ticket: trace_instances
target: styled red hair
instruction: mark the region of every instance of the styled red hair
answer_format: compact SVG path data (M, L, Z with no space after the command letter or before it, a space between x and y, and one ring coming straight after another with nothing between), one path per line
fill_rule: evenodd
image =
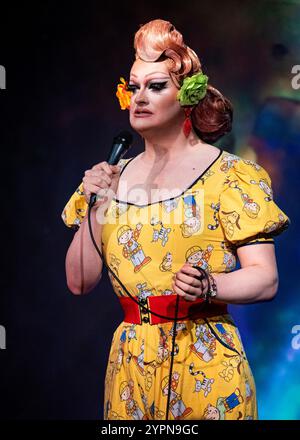
M134 40L135 58L148 62L162 61L167 60L170 76L173 82L179 90L185 77L190 76L202 71L200 61L196 53L184 43L182 35L170 22L160 19L156 19L141 26L135 35ZM208 84L206 96L192 109L191 117L193 128L199 137L206 142L215 142L226 133L231 131L232 125L233 108L231 102L225 97L215 88Z

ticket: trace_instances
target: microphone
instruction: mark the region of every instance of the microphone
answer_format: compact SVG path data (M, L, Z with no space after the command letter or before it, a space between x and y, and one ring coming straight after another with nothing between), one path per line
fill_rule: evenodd
M116 165L119 161L126 153L132 145L133 138L132 134L128 131L125 130L120 132L117 136L114 137L110 153L107 160L108 164L112 165ZM90 201L89 202L89 206L92 207L95 203L97 198L97 194L91 193Z

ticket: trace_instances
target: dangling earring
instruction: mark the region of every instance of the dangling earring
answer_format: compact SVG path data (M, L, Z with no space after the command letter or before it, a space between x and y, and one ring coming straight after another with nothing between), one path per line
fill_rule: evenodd
M192 127L191 117L192 107L185 107L184 109L185 115L185 119L183 125L183 131L185 136L188 137L191 131Z

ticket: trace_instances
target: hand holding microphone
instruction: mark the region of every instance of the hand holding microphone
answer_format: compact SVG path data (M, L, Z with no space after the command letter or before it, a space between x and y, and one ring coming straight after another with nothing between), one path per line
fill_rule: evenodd
M98 196L97 199L93 205L95 207L102 205L107 202L109 197L108 190L111 190L111 194L113 195L116 193L120 176L120 167L116 165L111 165L104 161L98 164L94 165L91 170L86 170L83 180L83 187L86 201L89 205L90 199L92 194Z
M112 189L112 191L116 192L118 186L118 182L120 174L120 170L115 166L126 153L131 146L133 138L131 133L127 131L122 131L114 138L111 150L107 162L102 162L91 169L92 173L88 173L87 178L87 183L88 197L86 199L90 207L94 206L95 204L100 205L107 202L108 198L106 195L108 189ZM102 198L97 203L97 195Z

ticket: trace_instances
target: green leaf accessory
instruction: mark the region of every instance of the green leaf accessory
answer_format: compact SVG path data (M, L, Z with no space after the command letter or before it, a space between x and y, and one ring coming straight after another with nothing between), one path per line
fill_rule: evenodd
M204 98L206 94L207 88L208 77L201 72L199 72L190 77L186 77L183 81L183 83L179 91L178 90L177 98L180 102L181 106L196 105L200 100Z

